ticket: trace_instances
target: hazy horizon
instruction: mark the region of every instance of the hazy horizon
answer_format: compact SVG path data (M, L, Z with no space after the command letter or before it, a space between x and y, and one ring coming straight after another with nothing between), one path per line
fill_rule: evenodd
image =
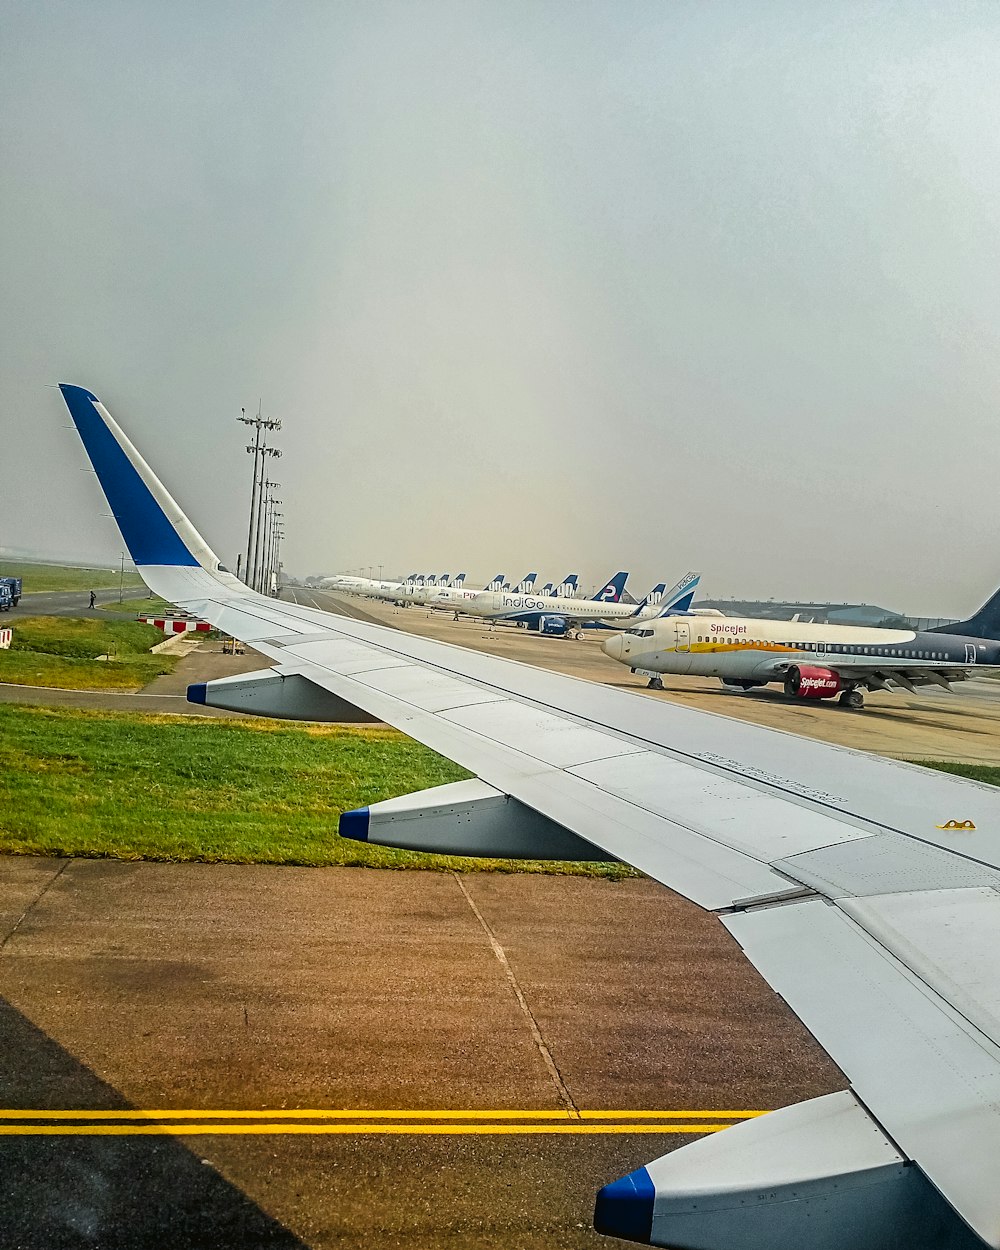
M1000 360L1000 161L1000 8L990 0L841 3L549 0L299 3L22 5L0 0L5 36L0 52L0 255L6 295L1 355L7 476L0 545L116 564L122 544L53 385L72 381L95 390L227 565L244 546L251 471L240 407L279 417L286 567L302 576L381 564L387 574L429 569L558 577L575 568L588 586L628 567L633 594L699 567L704 596L872 602L918 616L966 616L1000 584L993 546Z

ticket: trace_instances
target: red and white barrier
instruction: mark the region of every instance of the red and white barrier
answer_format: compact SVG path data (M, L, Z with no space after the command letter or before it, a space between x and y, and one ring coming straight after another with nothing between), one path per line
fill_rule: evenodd
M154 625L165 633L180 633L193 631L202 632L208 632L213 627L208 622L184 619L168 618L157 618L141 616L137 618L142 622Z
M12 628L6 628L0 629L0 649L10 649L12 638Z

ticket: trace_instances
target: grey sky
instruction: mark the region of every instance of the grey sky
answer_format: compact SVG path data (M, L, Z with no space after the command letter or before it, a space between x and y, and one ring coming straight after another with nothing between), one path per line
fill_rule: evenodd
M49 383L75 381L99 393L222 556L232 563L243 541L250 469L236 415L257 403L285 421L280 466L289 568L306 573L364 565L556 575L578 567L590 582L631 567L634 590L700 566L705 593L861 598L924 614L964 614L1000 582L997 504L1000 358L1000 5L991 0L805 5L799 0L320 3L61 3L0 3L0 220L2 432L7 453L0 545L115 560L121 544Z

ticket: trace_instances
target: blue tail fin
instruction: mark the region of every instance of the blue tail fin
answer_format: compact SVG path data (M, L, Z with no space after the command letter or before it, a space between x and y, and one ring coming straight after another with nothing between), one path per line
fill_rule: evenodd
M661 600L657 616L664 616L688 611L692 604L695 592L700 581L700 573L691 571L687 573L676 585L664 594Z
M620 603L628 575L626 571L620 571L613 576L592 598L594 602L613 603Z
M560 596L569 597L575 596L578 588L579 575L576 573L571 573L564 578L557 586L556 591Z
M83 387L61 384L60 390L136 566L201 567L217 573L221 568L218 559L207 545L97 397Z
M483 589L487 591L494 591L500 589L503 584L505 575L501 572L493 577L486 585Z

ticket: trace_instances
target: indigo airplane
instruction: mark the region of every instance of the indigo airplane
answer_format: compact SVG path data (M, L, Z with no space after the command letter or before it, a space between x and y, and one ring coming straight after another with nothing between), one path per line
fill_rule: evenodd
M385 721L464 766L474 777L342 814L341 834L370 842L470 855L624 860L714 914L840 1067L846 1088L713 1132L607 1184L596 1197L595 1226L601 1233L646 1244L712 1250L1000 1250L1000 962L1000 790L939 772L699 711L255 593L227 571L99 400L86 389L60 388L136 567L153 592L258 649L274 667L193 685L187 695L193 703L293 719ZM972 620L968 635L925 635L924 651L981 645ZM191 468L177 464L190 491Z
M482 592L462 604L454 604L458 611L491 621L512 622L543 633L580 637L582 629L609 629L625 621L644 619L661 613L686 611L690 606L701 575L690 572L667 593L665 583L658 584L638 605L624 602L622 597L628 573L619 571L591 599L523 594L512 592Z
M865 690L914 689L931 684L950 690L952 683L1000 665L1000 591L971 619L923 632L747 618L681 618L641 622L601 644L608 655L649 679L650 688L662 689L662 674L717 676L727 687L744 690L781 682L788 697L812 700L838 698L840 704L857 710L863 707Z

